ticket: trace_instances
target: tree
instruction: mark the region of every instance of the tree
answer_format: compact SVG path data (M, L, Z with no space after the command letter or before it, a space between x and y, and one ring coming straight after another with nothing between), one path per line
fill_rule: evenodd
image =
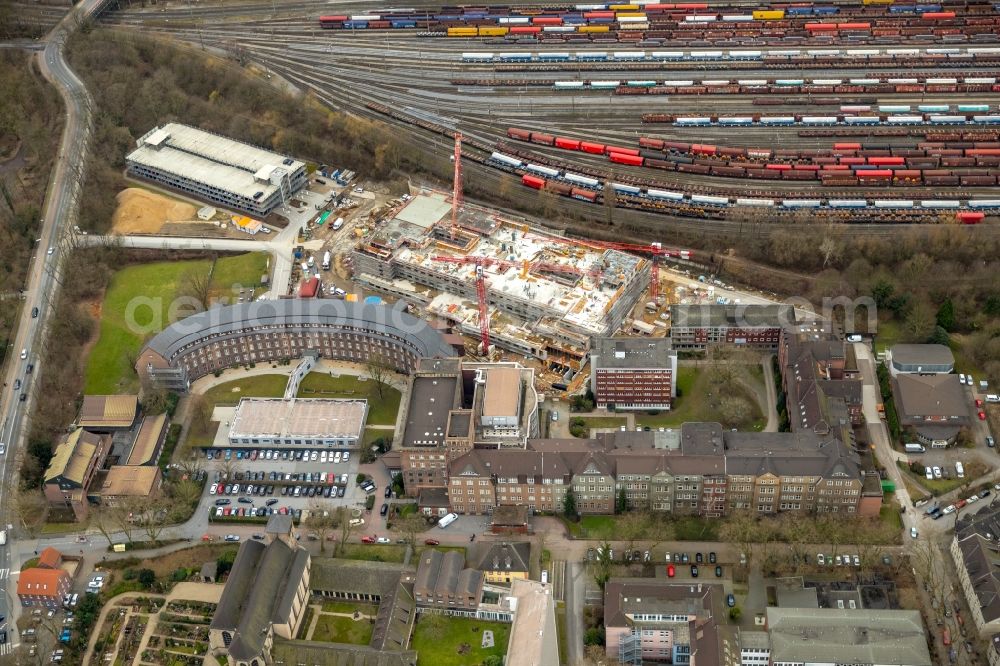
M12 512L26 533L33 538L37 537L45 521L47 513L47 503L41 492L31 489L15 489L10 494L10 503Z
M167 411L168 403L168 393L165 389L156 387L147 377L143 377L141 384L141 402L142 410L145 414L152 415L156 415L161 414ZM135 365L133 360L131 365Z
M335 549L337 553L342 553L345 546L354 528L351 524L350 513L346 507L341 506L336 509L334 516L335 519L334 524L339 530L339 541Z
M211 291L211 279L209 273L205 271L195 270L191 270L181 276L178 291L178 295L192 299L194 312L202 311L208 308Z
M937 326L948 332L954 331L956 322L954 304L950 298L946 298L939 308L936 315L936 320Z
M946 346L950 345L950 336L945 328L937 324L927 342L933 344L938 344Z
M400 518L394 522L394 527L403 534L409 544L415 544L416 535L425 531L428 527L426 519L419 514L413 513Z
M369 377L375 382L377 391L380 399L384 399L384 393L385 389L390 383L393 372L393 368L387 359L382 355L378 353L374 353L367 358L366 365L366 371Z
M738 622L741 616L741 610L737 605L729 609L729 615L730 619L734 622Z
M137 581L146 588L150 588L156 581L155 573L150 569L144 568L138 571Z
M626 489L623 487L619 489L616 499L615 513L620 514L627 512L629 508L629 503Z
M441 614L433 612L426 612L420 614L418 622L421 626L425 635L429 638L436 641L442 639L446 635L448 627L448 622L445 617Z
M610 577L612 562L612 551L610 543L605 540L598 549L594 577L596 583L603 590Z
M325 553L325 543L327 535L334 527L337 519L336 516L326 509L318 502L313 502L309 506L307 519L304 521L306 527L315 532L320 542L320 551Z
M916 300L913 304L905 318L905 326L910 335L913 340L920 340L927 339L932 331L934 326L934 318L929 304L922 300Z
M572 486L568 487L563 500L563 512L566 518L575 522L579 519L575 497L575 496Z
M89 512L90 520L90 525L97 528L107 541L110 548L115 542L112 537L114 526L114 519L108 507L103 505L99 505L91 508Z
M503 657L496 655L489 655L482 661L482 666L503 666Z
M605 627L592 627L587 629L584 635L584 645L605 645Z
M205 398L204 394L195 394L189 400L187 409L191 419L190 424L190 429L200 432L207 432L210 426L213 409L211 402Z
M823 256L823 268L827 267L831 261L836 261L840 256L842 249L841 245L836 239L829 237L825 237L819 247L819 251Z
M758 540L758 525L757 520L750 511L739 511L727 518L719 530L719 540L730 543L737 547L741 552L746 554L748 564L752 558L754 545Z

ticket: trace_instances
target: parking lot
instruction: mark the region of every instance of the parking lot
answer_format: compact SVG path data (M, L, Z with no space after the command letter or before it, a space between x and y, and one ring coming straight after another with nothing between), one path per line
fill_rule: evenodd
M358 452L313 449L289 450L226 449L211 452L212 460L206 457L205 464L209 477L205 492L216 519L231 516L242 517L254 515L262 517L271 513L297 512L310 506L364 508L367 494L357 483L359 460ZM381 497L382 488L375 488L376 497Z

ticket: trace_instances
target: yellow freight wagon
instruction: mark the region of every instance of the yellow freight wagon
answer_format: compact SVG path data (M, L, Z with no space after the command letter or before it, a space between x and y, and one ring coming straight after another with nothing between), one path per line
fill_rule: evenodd
M640 10L640 6L632 4L613 4L608 7L609 10L618 12L621 11L636 11Z
M784 18L785 10L755 10L751 13L755 20L780 20Z
M645 30L649 29L650 25L648 22L643 22L641 23L627 23L619 24L618 29L621 30Z
M620 12L615 14L617 19L626 18L646 18L646 14L642 13L626 12Z
M473 37L477 36L477 28L473 27L449 27L446 34L450 37Z
M584 33L606 33L610 31L610 26L606 25L587 25L585 26L580 26L578 29L579 32Z
M496 27L482 26L478 28L478 36L503 36L507 34L510 28L506 27Z
M890 5L894 3L894 0L863 0L863 5Z

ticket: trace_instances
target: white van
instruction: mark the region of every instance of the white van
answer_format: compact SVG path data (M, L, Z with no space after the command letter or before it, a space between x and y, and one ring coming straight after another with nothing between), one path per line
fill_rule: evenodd
M442 529L445 528L457 520L458 515L454 513L450 513L440 519L437 526Z
M924 453L926 450L924 446L918 443L906 443L904 446L906 452L911 453Z
M960 462L956 462L955 465L956 473L959 478L963 478L965 477L963 464Z
M1000 395L994 394L987 394L985 397L986 402L993 403L1000 403Z

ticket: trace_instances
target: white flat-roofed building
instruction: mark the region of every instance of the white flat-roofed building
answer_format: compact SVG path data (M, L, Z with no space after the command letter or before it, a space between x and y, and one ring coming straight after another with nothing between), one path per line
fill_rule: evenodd
M367 400L324 399L242 398L231 422L229 434L230 444L235 446L344 447L357 447L361 439L367 414Z
M149 131L137 141L137 148L126 157L127 171L132 175L156 182L190 195L216 203L228 208L247 212L263 217L306 184L307 176L304 162L196 128L176 123L169 123Z

